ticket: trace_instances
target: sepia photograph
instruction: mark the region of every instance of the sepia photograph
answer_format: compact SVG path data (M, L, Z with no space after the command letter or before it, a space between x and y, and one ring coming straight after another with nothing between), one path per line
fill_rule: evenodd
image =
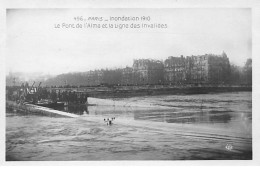
M6 14L5 100L5 162L20 161L147 161L158 160L163 161L206 160L253 160L252 107L252 8L232 8L41 8L6 8Z

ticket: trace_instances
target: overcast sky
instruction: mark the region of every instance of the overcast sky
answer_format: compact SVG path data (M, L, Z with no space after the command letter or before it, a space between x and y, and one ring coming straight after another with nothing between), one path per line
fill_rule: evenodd
M252 39L251 32L251 9L222 9L77 9L73 10L65 9L9 9L7 12L7 51L6 64L7 72L41 72L51 74L57 74L70 72L85 71L103 68L118 68L133 65L133 59L146 58L165 60L168 56L193 55L201 55L207 53L220 54L225 50L231 62L243 66L247 58L251 58L251 43ZM150 16L151 21L142 23L158 23L167 24L167 29L125 29L121 30L115 29L60 29L54 28L54 24L63 23L77 23L72 19L77 16L82 16L86 18L90 16L102 16L108 19L111 16ZM116 22L119 23L133 23L131 22Z

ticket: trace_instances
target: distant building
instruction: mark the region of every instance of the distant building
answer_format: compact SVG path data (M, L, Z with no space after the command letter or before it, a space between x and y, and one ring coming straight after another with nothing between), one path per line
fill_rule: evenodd
M230 74L230 64L227 56L223 51L222 55L217 55L209 54L194 56L187 56L185 59L183 56L179 57L169 57L165 60L164 65L164 74L165 82L169 84L184 84L182 83L191 84L215 84L228 83Z
M171 56L164 61L164 82L169 84L182 83L186 81L186 61L184 57L183 56L179 57L175 57Z
M89 85L94 86L99 85L103 83L104 75L103 71L101 70L96 70L92 71L88 71L87 74L87 78L86 76L87 81L87 85Z
M134 60L133 67L133 77L134 75L133 82L135 84L160 84L164 81L163 74L164 67L162 62L158 60L146 59L140 59L138 60Z
M231 67L228 57L224 51L221 55L209 54L193 56L169 57L163 62L158 60L146 59L133 60L133 66L117 69L105 69L90 71L82 73L75 73L61 74L54 78L50 78L45 84L54 85L65 85L71 85L78 86L83 85L89 86L106 85L110 86L117 85L138 85L173 84L177 85L188 84L194 85L205 84L213 85L224 84L235 84L252 85L252 59L248 59L244 67L240 68L233 65ZM19 77L11 74L6 78L7 85L12 85L17 84L19 79L14 80L14 77Z
M207 83L208 81L208 61L208 57L205 55L201 55L197 56L188 56L186 57L187 61L187 69L186 73L188 74L186 82L189 83L195 84L198 83Z

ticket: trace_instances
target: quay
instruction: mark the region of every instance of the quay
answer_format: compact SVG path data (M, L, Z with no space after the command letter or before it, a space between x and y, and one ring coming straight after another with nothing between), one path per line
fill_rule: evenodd
M75 118L80 116L75 114L65 112L52 109L45 107L35 105L31 104L19 104L13 101L6 101L6 109L9 109L18 111L23 112L29 114L43 115L47 116L56 117L64 117Z

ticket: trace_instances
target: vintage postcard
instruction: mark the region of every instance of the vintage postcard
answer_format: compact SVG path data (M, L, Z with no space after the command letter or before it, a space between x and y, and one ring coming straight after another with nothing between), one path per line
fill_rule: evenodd
M53 162L62 161L100 162L113 161L138 161L151 162L156 161L173 163L186 161L188 162L201 161L202 166L211 160L217 164L220 159L236 164L240 159L246 164L254 164L257 160L257 151L253 145L254 141L258 139L260 134L254 135L255 126L259 117L253 109L254 95L252 88L258 84L254 74L260 73L252 66L258 59L254 52L254 39L258 39L255 33L256 15L255 8L259 7L255 1L224 4L202 4L198 6L190 1L188 6L184 1L170 3L160 7L154 7L160 2L154 2L149 6L120 5L96 4L85 3L81 6L77 5L34 5L30 6L5 4L4 65L3 101L4 109L3 119L5 123L4 127L4 161L6 165L23 161L49 161Z

